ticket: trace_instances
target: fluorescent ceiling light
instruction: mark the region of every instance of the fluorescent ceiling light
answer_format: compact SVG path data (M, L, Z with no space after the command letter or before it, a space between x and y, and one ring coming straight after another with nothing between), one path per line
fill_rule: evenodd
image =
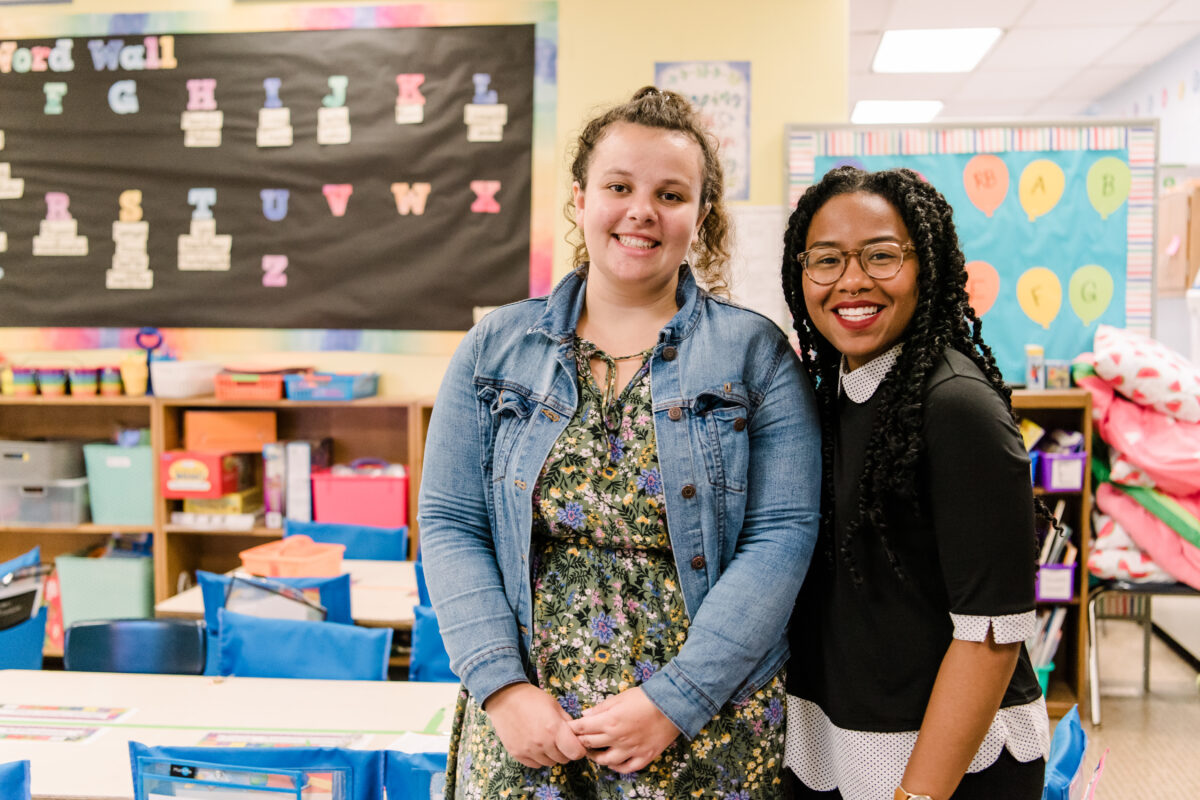
M943 102L935 100L901 101L869 100L860 100L856 104L851 117L851 122L857 124L910 123L919 123L931 121L942 110Z
M931 29L887 30L883 34L871 68L877 73L959 73L973 70L1002 34L1001 28L959 28L955 29Z

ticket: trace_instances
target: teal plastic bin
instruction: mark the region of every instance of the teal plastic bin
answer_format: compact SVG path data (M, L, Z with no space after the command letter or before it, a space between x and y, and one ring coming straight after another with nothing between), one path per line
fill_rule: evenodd
M109 444L88 444L83 447L89 486L89 493L92 521L97 524L120 525L145 525L149 529L154 523L153 503L154 499L153 460L150 445L125 447Z
M148 618L153 616L153 559L146 556L115 556L96 558L73 555L62 555L54 559L59 578L64 630L76 621L103 619Z

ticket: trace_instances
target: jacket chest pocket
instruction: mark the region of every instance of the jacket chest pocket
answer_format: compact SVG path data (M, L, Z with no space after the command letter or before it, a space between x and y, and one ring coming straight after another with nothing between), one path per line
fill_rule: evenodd
M739 395L727 391L700 393L693 407L693 412L700 426L705 467L709 482L715 486L738 492L745 492L749 460L749 414L748 401Z
M505 477L508 464L537 404L519 391L509 388L500 389L492 386L483 386L479 392L480 401L490 419L491 449L488 460L493 480L501 480Z

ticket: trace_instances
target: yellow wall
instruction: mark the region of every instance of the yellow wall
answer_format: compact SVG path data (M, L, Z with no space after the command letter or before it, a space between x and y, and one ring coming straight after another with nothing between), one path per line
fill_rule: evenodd
M751 61L751 205L782 204L784 195L783 130L785 124L845 121L848 53L848 0L560 0L558 7L558 63L556 169L555 276L565 275L570 249L563 241L569 227L559 212L568 197L567 151L583 121L600 106L625 100L636 89L653 81L655 61L730 60ZM264 5L280 9L282 4L237 3L232 0L75 0L70 5L5 9L5 17L89 13L101 14L205 9L208 15L225 6L232 17L262 13ZM448 356L444 352L435 356L366 356L385 376L383 387L388 394L432 394ZM303 354L320 366L362 361L363 355ZM479 8L481 22L504 2L480 1L454 4ZM224 353L187 353L196 356L224 358ZM318 2L305 5L354 5L350 3Z

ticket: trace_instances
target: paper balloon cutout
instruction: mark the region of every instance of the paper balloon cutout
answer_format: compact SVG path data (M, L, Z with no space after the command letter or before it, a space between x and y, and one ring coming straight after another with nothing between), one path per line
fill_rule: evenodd
M964 189L973 205L990 217L1005 199L1009 186L1009 173L1005 162L998 156L987 154L973 156L966 165L963 172Z
M1000 281L998 271L990 264L984 261L971 261L966 264L965 268L968 276L966 289L968 294L969 302L977 317L983 317L990 309L999 295Z
M1131 172L1127 163L1116 157L1109 156L1098 159L1089 169L1087 177L1087 191L1090 202L1103 219L1106 219L1125 202L1129 195L1131 187Z
M1068 292L1071 307L1086 327L1099 318L1108 308L1112 300L1114 289L1113 275L1101 266L1092 264L1083 266L1076 270L1069 281Z
M1046 267L1034 267L1025 272L1017 282L1017 296L1020 307L1028 317L1044 328L1048 329L1060 310L1062 301L1062 286L1056 274Z
M1065 187L1065 176L1063 170L1055 163L1047 159L1038 159L1028 164L1022 173L1018 187L1020 203L1032 222L1038 217L1047 213L1055 207L1061 198Z

